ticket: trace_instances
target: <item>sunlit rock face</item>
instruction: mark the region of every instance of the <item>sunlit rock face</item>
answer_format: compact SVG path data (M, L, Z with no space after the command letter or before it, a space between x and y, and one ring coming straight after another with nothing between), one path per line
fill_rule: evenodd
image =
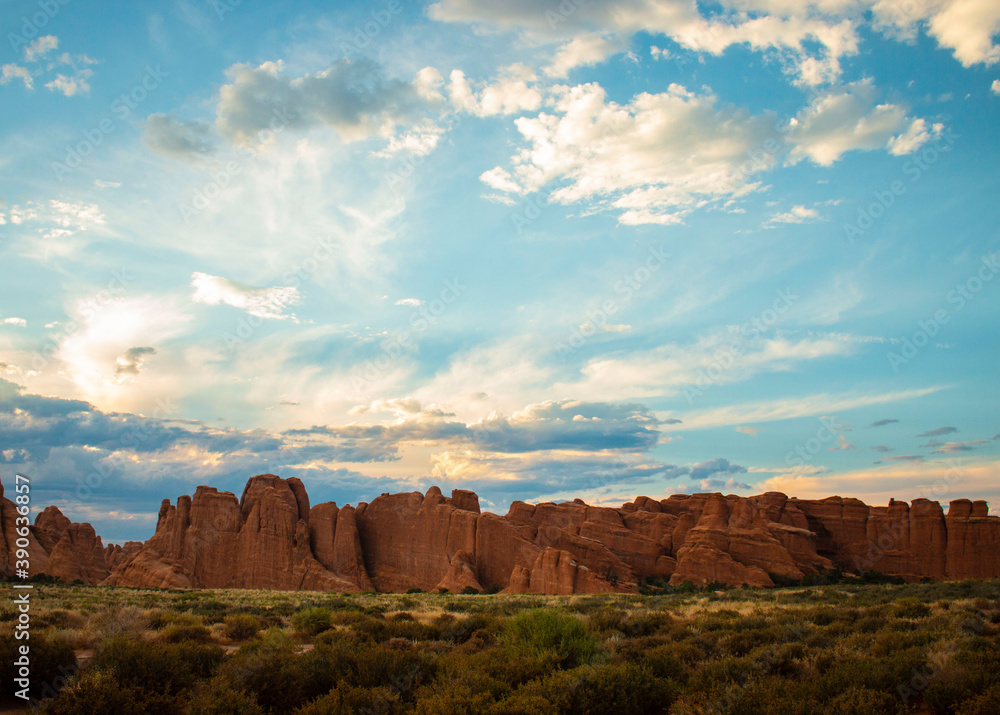
M946 516L940 504L923 499L874 508L849 497L802 501L776 492L750 497L717 494L676 495L660 500L642 496L618 508L594 507L580 501L533 504L514 502L505 516L482 512L475 493L457 489L447 497L435 486L427 491L384 495L355 507L328 502L311 506L305 486L298 479L266 474L250 478L241 497L206 486L161 505L156 531L147 542L105 546L89 524L74 524L54 506L40 512L28 538L33 573L44 573L69 582L145 587L237 588L352 592L430 590L552 594L633 592L643 580L705 586L713 583L765 587L797 581L838 567L848 572L875 571L908 579L1000 578L1000 518L989 515L986 501L953 500ZM13 575L16 550L16 504L4 498L0 512L0 572Z

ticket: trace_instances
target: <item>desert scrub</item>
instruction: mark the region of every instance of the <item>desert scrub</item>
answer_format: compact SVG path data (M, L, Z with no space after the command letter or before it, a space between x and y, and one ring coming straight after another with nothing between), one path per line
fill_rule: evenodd
M235 641L244 641L255 637L260 631L262 627L261 619L256 616L248 614L239 614L226 617L224 622L223 633L226 638Z
M66 641L48 638L43 633L32 633L30 640L30 686L29 693L32 698L50 696L60 688L77 671L75 655L72 648ZM15 673L15 661L19 655L19 646L27 642L16 640L12 634L0 635L0 675L3 681L5 690L13 689Z
M296 612L292 617L292 624L296 632L306 636L314 636L330 629L332 625L331 612L328 608L316 606L312 607Z
M515 657L526 656L531 657L544 656L553 658L556 665L563 668L572 668L590 661L598 655L599 647L595 638L589 633L582 621L571 615L552 609L533 609L513 617L505 623L501 639Z

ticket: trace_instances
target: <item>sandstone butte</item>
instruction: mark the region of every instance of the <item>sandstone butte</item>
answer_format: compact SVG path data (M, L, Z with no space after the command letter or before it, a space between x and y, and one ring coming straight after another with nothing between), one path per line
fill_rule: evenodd
M1000 577L1000 518L989 515L986 501L952 500L946 516L939 503L922 499L873 508L854 498L796 499L775 492L749 497L713 493L637 499L618 508L589 506L580 500L555 504L514 502L505 516L481 511L476 493L457 489L446 498L436 486L423 493L386 494L354 507L328 502L311 506L303 482L267 474L250 478L240 498L207 486L162 504L155 533L147 542L105 546L90 524L73 523L52 505L37 515L28 542L32 571L67 581L132 587L294 589L341 592L486 589L497 586L507 593L565 594L633 591L643 577L702 586L712 583L769 587L839 567L848 572L876 571L911 581ZM0 512L0 575L11 577L15 560L15 504L3 497Z

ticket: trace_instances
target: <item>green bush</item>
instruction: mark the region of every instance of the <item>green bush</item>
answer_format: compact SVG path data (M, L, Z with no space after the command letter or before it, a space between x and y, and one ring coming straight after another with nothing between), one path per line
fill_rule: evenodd
M588 633L584 624L578 619L570 615L551 609L536 609L515 615L504 626L501 640L516 656L527 656L552 655L556 664L564 668L572 668L590 661L599 653L597 641Z
M123 685L113 673L99 668L90 668L83 677L74 680L54 699L43 704L39 711L45 715L174 715L181 711L181 699L176 695L153 692L134 686Z
M296 710L294 715L353 715L357 713L377 713L381 715L390 715L399 712L399 696L385 688L357 688L342 683L328 693Z
M132 687L153 693L175 693L192 685L195 680L211 676L222 661L224 653L220 647L187 642L167 645L153 642L147 642L123 636L105 640L95 651L93 667L111 674L125 687Z
M224 635L231 640L238 641L244 641L256 637L262 626L260 619L255 616L247 614L239 614L226 617L224 623Z
M231 683L227 679L220 677L215 677L199 683L192 692L185 711L185 715L264 715L264 711L252 696L240 690L233 688Z
M190 642L203 643L209 643L212 639L212 635L210 630L205 626L201 624L189 624L175 623L164 628L160 632L160 636L165 642L172 643Z
M925 618L930 615L931 611L930 606L913 597L900 599L893 608L893 613L897 618L912 619L918 619Z
M295 613L292 618L292 624L296 631L307 636L314 636L332 628L331 612L328 608L322 607L312 607Z

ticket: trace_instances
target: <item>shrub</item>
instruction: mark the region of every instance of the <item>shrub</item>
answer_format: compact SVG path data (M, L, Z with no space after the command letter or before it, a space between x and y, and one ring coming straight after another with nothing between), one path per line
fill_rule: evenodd
M893 613L897 618L914 619L926 618L931 612L930 606L913 597L900 599L893 608Z
M198 683L192 692L185 711L186 715L264 715L264 711L252 696L238 689L234 689L229 681L221 677L215 677Z
M258 617L247 614L239 614L226 617L224 623L224 635L231 640L238 641L244 641L255 637L261 629L261 622Z
M205 643L212 641L212 635L210 630L205 626L201 624L189 624L175 623L166 627L160 632L160 636L165 642L172 643L190 642Z
M113 675L123 687L131 687L155 693L175 693L190 686L195 679L210 676L222 661L223 653L221 647L201 645L189 642L169 645L138 640L125 637L117 637L103 642L95 652L93 667Z
M12 634L0 636L0 672L5 690L15 688L14 679L17 673L15 662L20 655L19 646L28 644L30 649L29 654L30 681L29 694L32 698L46 697L55 694L77 670L74 652L68 643L62 640L53 640L40 633L33 633L29 641L15 639Z
M898 698L887 693L858 687L852 687L830 701L824 708L824 712L834 715L890 715L907 711Z
M179 698L168 694L149 692L137 687L122 685L112 673L98 668L90 669L82 678L75 679L53 700L42 705L41 712L45 715L106 715L113 713L120 715L173 715L181 710Z
M313 636L328 630L332 627L331 612L328 608L320 607L312 607L295 613L292 618L292 624L296 631L304 635Z
M525 655L529 656L552 655L558 665L564 668L572 668L587 662L594 658L598 651L598 644L580 620L572 616L550 609L536 609L513 616L504 626L502 640L517 656Z
M296 710L294 715L354 715L354 713L376 713L387 715L398 712L399 696L385 688L358 688L342 683L328 693Z

